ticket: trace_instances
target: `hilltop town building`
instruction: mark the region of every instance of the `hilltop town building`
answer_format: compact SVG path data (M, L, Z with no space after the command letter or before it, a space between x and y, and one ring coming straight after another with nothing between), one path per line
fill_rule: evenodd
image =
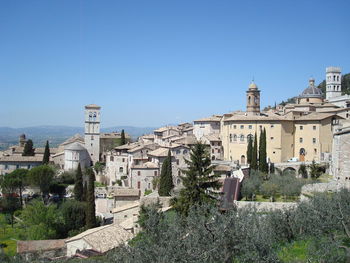
M85 148L86 148L90 155L91 160L93 164L99 161L100 155L100 111L101 107L99 106L94 104L90 104L90 105L85 106Z

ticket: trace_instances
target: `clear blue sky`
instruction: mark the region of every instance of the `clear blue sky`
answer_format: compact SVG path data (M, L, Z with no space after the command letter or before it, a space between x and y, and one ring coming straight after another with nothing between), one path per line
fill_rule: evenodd
M2 0L0 7L0 126L21 127L39 125L58 125L83 126L83 105L93 103L102 105L102 127L119 125L152 126L188 121L207 116L245 108L245 92L253 77L261 90L263 106L300 94L312 75L318 84L324 78L326 65L341 66L344 73L350 72L350 1L273 0L239 1L178 0L174 1L136 1L34 0L30 1Z

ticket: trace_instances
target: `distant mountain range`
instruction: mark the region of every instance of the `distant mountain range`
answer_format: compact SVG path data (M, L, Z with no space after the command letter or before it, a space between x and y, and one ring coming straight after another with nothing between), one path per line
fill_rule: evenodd
M48 139L51 147L55 147L70 137L76 134L80 134L83 135L84 131L83 127L56 126L33 126L35 127L18 128L0 127L0 150L6 149L12 145L18 144L18 139L21 134L25 134L27 139L32 139L34 143L35 147L43 147ZM103 128L100 132L119 132L123 129L134 139L142 135L150 133L156 128L152 127L144 127L122 126L114 126L116 127Z

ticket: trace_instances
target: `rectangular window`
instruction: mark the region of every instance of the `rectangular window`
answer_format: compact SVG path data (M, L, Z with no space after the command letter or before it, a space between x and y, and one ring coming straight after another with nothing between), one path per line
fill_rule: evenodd
M313 126L313 130L316 130L316 126Z
M275 139L273 138L275 137L270 137L271 140Z
M179 160L177 158L176 162L178 166L179 164Z
M233 128L236 129L237 128L236 125L233 125Z
M303 138L300 137L299 140L300 144L301 143L303 142Z
M242 125L241 124L240 129L244 129L244 125Z
M138 189L142 188L141 187L141 182L139 180L137 185Z
M141 171L138 171L137 174L139 176L141 176Z
M316 138L313 138L312 140L315 145L316 142Z
M252 125L249 125L249 129L252 129Z
M303 126L300 126L300 130L303 130Z
M155 172L154 170L154 176L157 176L158 175L156 170Z
M273 128L274 126L272 123L270 127Z

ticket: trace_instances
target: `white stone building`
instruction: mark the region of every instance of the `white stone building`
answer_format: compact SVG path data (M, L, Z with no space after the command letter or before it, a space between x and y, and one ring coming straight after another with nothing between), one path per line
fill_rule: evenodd
M77 169L79 164L80 164L81 168L89 167L91 161L90 156L86 148L81 145L80 143L76 142L74 142L74 143L67 146L64 150L64 170L68 171L71 170L75 170Z
M197 120L194 121L194 126L193 133L197 139L197 140L201 140L203 136L204 136L212 134L219 134L220 132L220 128L222 116L220 115L214 115L210 117Z
M327 67L326 70L326 99L331 103L337 106L344 108L349 108L350 106L350 95L342 95L341 82L341 68L339 67Z
M330 168L330 171L334 178L336 180L343 184L350 185L350 123L344 127L339 129L334 133L333 137L332 160Z
M153 184L153 180L159 176L159 167L156 163L150 162L140 164L136 165L132 165L130 171L130 177L131 187L135 189L139 189L140 190L142 195L144 195L145 191L148 190L154 190Z
M85 106L85 147L89 153L91 160L93 164L99 161L100 157L100 111L101 107L97 105L93 104L92 104Z

